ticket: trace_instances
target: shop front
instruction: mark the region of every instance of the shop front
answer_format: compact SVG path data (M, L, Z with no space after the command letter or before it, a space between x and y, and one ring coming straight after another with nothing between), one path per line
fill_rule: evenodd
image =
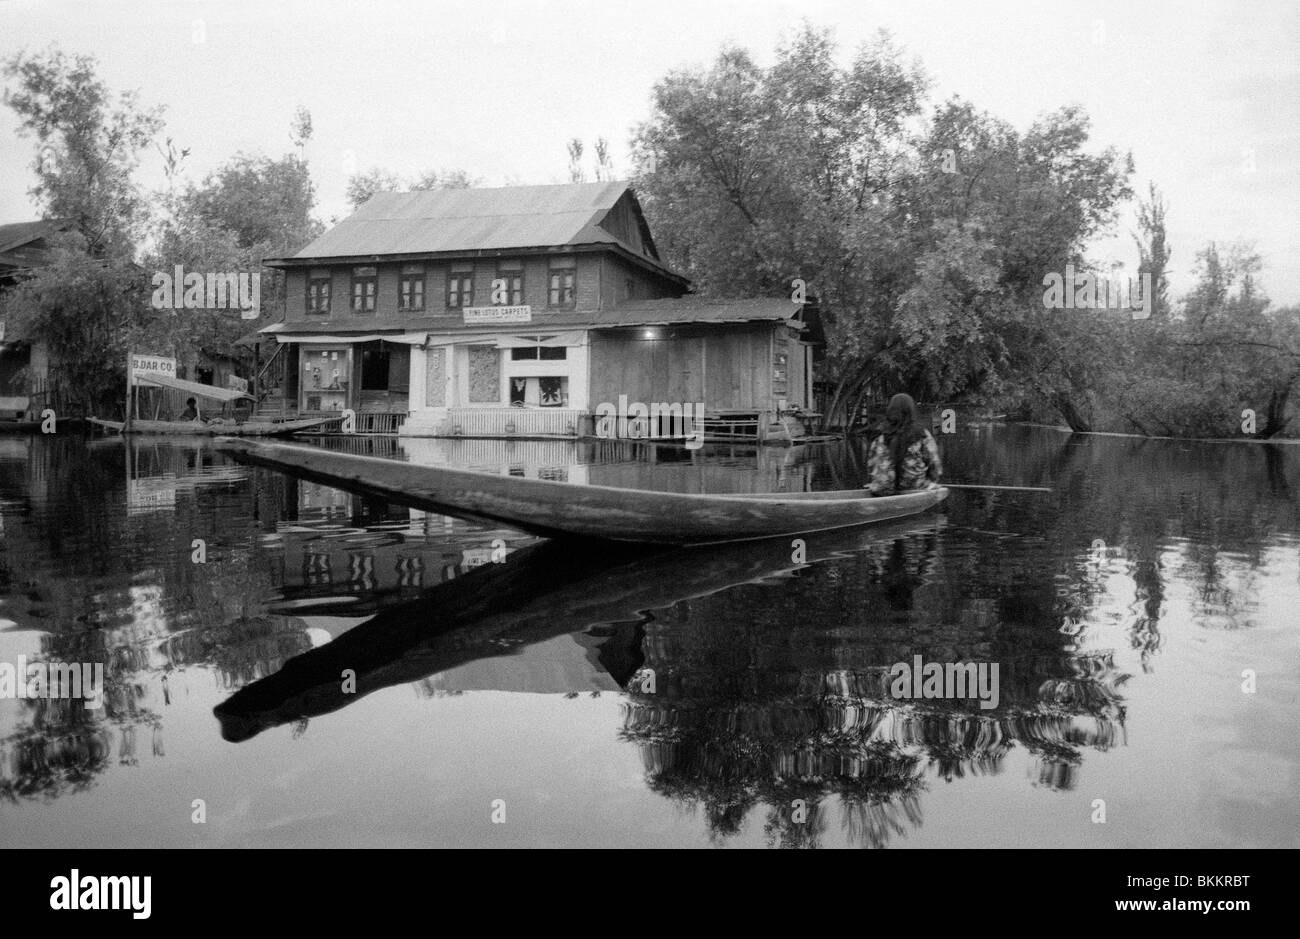
M412 352L411 416L404 433L475 436L508 435L580 435L586 415L588 346L584 330L541 334L509 334L430 337L428 347Z

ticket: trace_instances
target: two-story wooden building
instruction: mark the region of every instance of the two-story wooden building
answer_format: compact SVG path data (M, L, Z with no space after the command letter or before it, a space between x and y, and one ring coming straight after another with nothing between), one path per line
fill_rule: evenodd
M602 404L702 404L712 427L750 427L756 436L812 407L812 348L797 306L786 299L710 300L688 295L688 280L661 263L641 208L627 182L596 183L376 194L350 216L293 256L266 262L287 272L285 319L261 330L279 343L273 408L286 412L356 411L358 430L436 436L576 436L594 433L593 415Z

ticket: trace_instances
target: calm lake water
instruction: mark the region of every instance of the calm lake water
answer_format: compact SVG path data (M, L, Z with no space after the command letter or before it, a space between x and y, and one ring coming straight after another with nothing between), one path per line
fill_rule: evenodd
M0 847L423 846L951 846L1220 847L1300 845L1300 447L1076 436L1035 428L973 428L940 440L950 480L1052 487L1052 493L955 491L939 510L887 528L807 537L801 558L790 539L694 551L646 551L570 545L373 501L232 462L209 444L0 437L0 661L103 663L108 687L100 710L63 700L0 699ZM861 484L861 445L641 451L630 446L370 440L347 444L387 455L580 482L714 492L822 489ZM895 698L890 667L928 661L997 664L998 700Z

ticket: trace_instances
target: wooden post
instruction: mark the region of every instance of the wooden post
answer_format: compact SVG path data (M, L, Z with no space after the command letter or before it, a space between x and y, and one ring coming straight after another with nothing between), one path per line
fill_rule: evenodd
M126 369L126 396L124 408L125 412L123 433L128 432L132 429L132 389L133 391L132 358L131 354L128 350Z

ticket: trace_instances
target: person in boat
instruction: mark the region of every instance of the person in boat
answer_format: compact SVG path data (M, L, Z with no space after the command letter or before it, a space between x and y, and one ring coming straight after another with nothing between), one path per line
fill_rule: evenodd
M186 400L186 407L181 413L178 419L181 421L197 421L200 419L195 398L191 397Z
M866 487L872 496L886 496L906 492L938 488L942 470L937 444L929 429L920 423L916 402L908 394L897 394L888 402L884 430L871 444L868 461L870 480Z

